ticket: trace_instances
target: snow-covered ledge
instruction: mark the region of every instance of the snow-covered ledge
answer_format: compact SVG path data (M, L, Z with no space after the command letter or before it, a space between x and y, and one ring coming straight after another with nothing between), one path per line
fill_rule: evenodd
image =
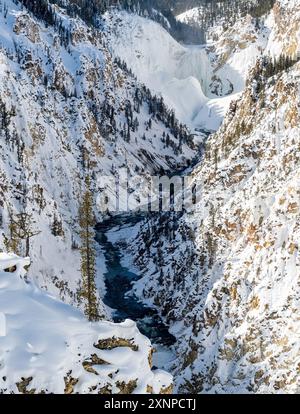
M150 341L140 333L135 323L129 320L119 324L105 321L90 324L80 311L64 303L43 291L33 284L25 282L23 278L26 273L25 267L31 263L29 258L21 258L13 254L0 253L0 260L0 384L0 393L87 393L172 393L172 375L160 370L152 371L152 349Z
M30 265L30 258L22 258L12 253L2 253L4 252L0 253L0 272L3 271L8 271L15 268L16 269L15 271L10 273L14 273L18 276L24 276L26 273L25 267Z

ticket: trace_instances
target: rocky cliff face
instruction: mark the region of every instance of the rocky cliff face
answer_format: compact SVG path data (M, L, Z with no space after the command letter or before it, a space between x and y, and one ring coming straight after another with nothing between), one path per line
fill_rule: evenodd
M246 88L240 98L232 103L220 130L210 138L204 162L192 173L199 190L199 198L196 212L177 217L175 222L176 234L175 238L168 223L154 221L141 230L137 262L144 272L144 278L135 285L136 292L158 305L168 321L172 323L172 331L179 339L178 354L181 366L175 368L179 390L187 392L219 392L294 393L299 391L299 346L298 342L299 320L299 255L298 251L299 225L299 89L300 69L299 62L284 66L272 72L264 58L260 58L249 73ZM299 2L278 1L264 25L270 31L263 54L277 56L282 52L293 55L299 48ZM282 30L284 24L286 33L294 33L286 37Z

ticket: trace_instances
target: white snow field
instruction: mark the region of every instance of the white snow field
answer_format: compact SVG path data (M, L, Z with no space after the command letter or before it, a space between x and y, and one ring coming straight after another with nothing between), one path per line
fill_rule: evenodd
M19 392L25 386L27 392L61 393L71 391L81 393L98 393L102 387L107 387L114 393L118 393L124 384L134 383L133 393L147 393L150 389L157 394L172 383L172 376L161 370L151 371L148 359L151 351L151 343L147 338L140 334L134 322L129 320L119 324L108 322L88 323L79 311L40 290L37 286L24 279L25 273L24 266L30 265L30 260L21 258L13 254L0 253L0 304L1 326L6 325L6 330L2 329L0 337L0 392ZM114 338L127 340L128 344L134 345L134 350L128 346L118 346L111 349L98 349L93 345L102 340ZM8 272L4 268L13 272Z

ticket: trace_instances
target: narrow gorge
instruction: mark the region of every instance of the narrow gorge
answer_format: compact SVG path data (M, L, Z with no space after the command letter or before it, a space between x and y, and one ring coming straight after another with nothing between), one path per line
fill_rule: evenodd
M117 0L0 0L0 394L193 394L298 394L300 387L299 362L299 313L300 294L299 269L300 195L299 165L300 85L300 0Z

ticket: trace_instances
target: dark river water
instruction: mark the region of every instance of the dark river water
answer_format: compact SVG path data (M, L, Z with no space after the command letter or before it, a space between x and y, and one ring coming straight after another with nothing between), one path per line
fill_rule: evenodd
M137 214L131 215L122 215L109 218L96 226L96 240L101 246L105 256L107 272L105 274L105 282L107 290L104 299L105 304L114 310L113 315L114 322L120 322L126 319L134 320L142 333L148 337L155 344L160 344L166 346L170 346L176 342L175 338L169 333L168 328L160 317L156 309L145 305L132 293L128 294L132 287L132 283L140 278L140 275L131 271L121 264L122 253L120 244L110 242L106 234L110 230L117 227L121 228L133 226L144 219L144 216Z

